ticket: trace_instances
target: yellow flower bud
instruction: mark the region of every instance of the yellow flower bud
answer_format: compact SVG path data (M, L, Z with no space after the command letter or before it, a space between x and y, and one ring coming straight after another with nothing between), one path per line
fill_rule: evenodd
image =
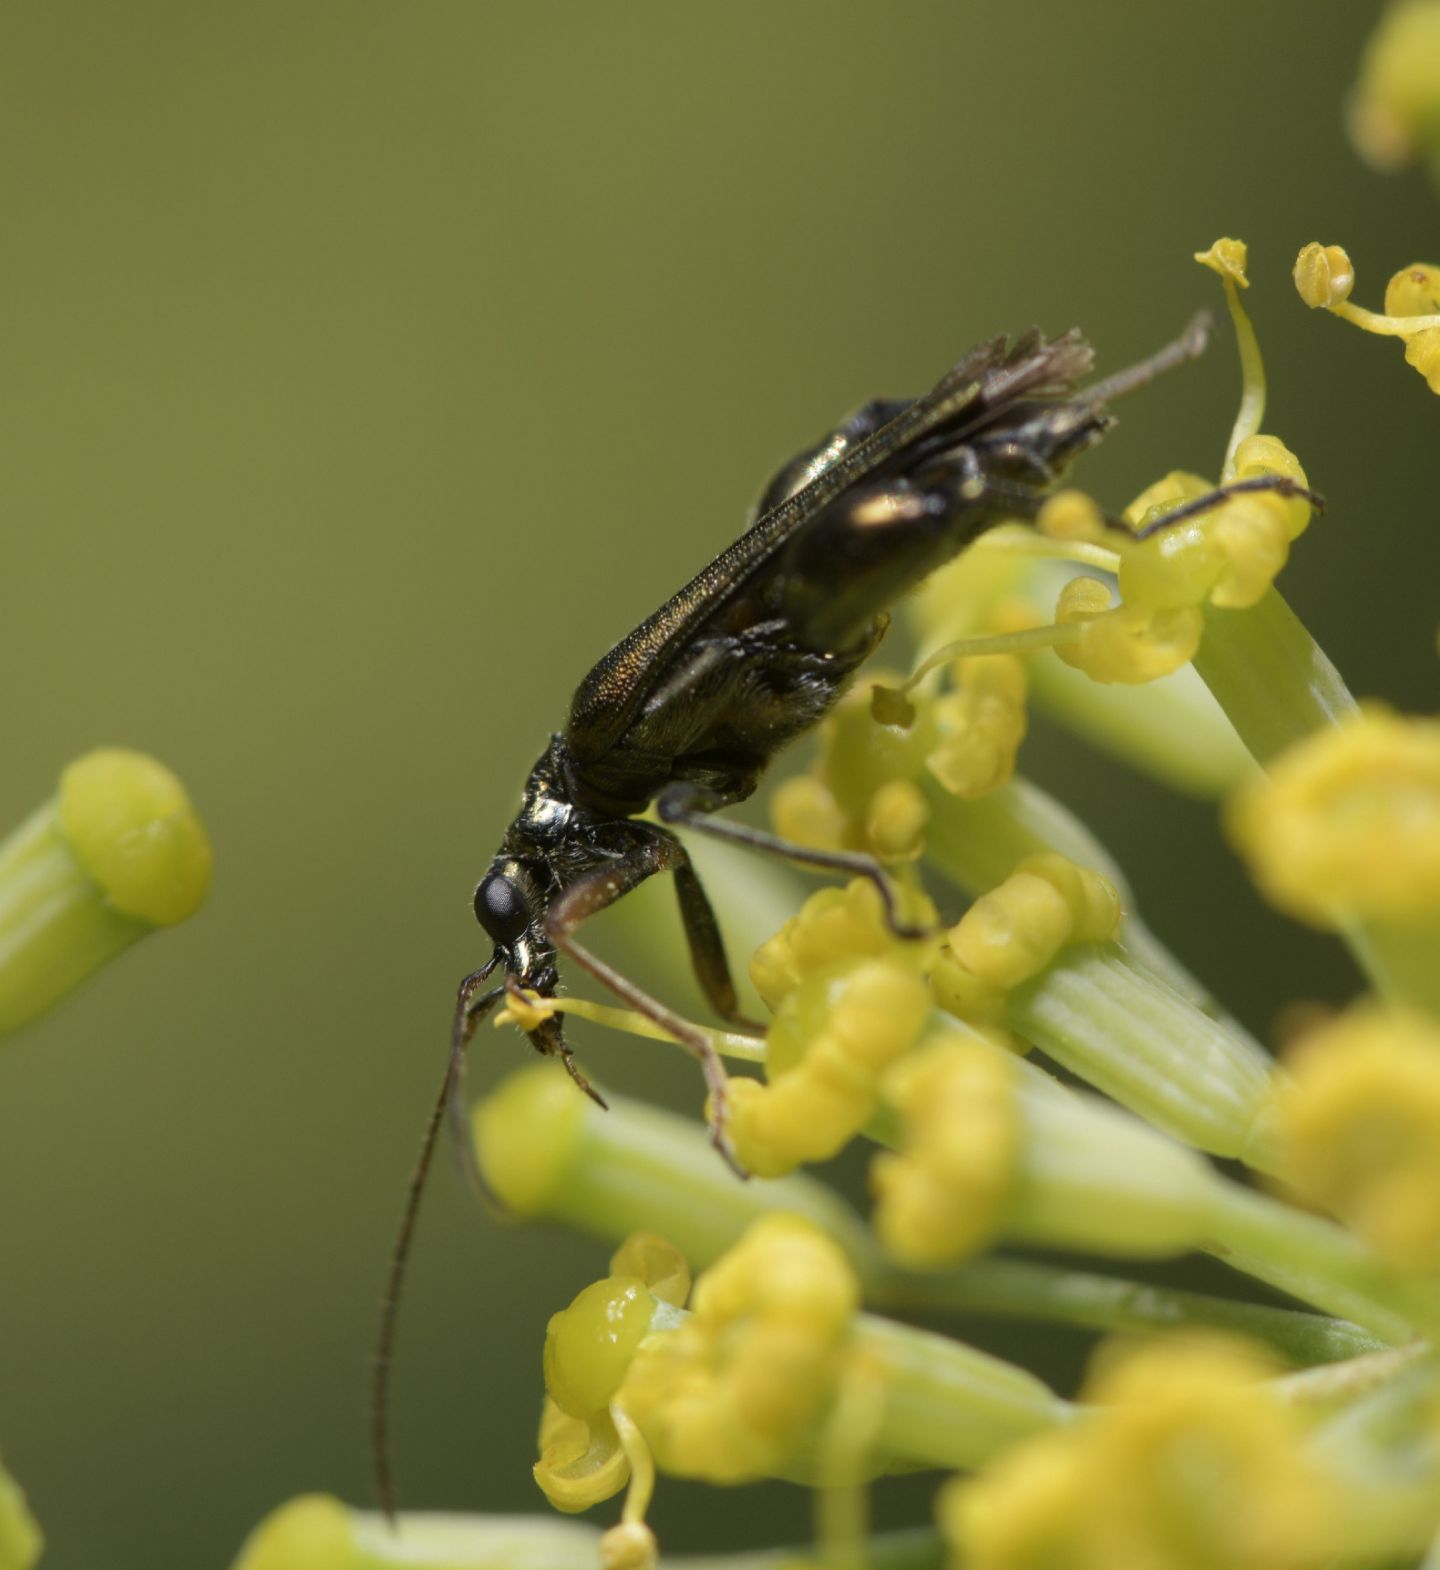
M1376 167L1388 171L1401 167L1424 149L1440 146L1440 8L1431 0L1402 0L1390 6L1365 49L1359 81L1350 105L1349 130L1358 151Z
M868 1121L877 1103L879 1075L915 1042L932 1008L928 986L913 967L892 957L863 962L838 974L817 974L784 998L767 1035L767 1083L736 1079L731 1086L729 1133L741 1163L758 1177L775 1177L791 1171L802 1162L827 1159L837 1153Z
M974 1478L957 1480L941 1495L940 1525L959 1560L991 1570L1115 1570L1119 1566L1183 1567L1192 1570L1303 1570L1327 1555L1335 1520L1335 1484L1305 1452L1303 1425L1295 1410L1274 1399L1261 1382L1273 1367L1243 1344L1215 1336L1173 1336L1102 1355L1083 1392L1094 1411L1083 1424L1021 1444Z
M901 1153L878 1156L871 1167L871 1184L876 1196L874 1226L884 1248L896 1260L915 1269L963 1260L990 1242L1001 1228L1016 1180L1020 1132L1013 1071L1006 1056L952 1034L937 1040L896 1067L886 1079L886 1092L906 1127Z
M788 778L777 787L771 799L770 810L773 827L779 836L798 844L826 850L842 849L845 845L846 817L827 786L811 773Z
M1329 308L1348 299L1355 282L1353 265L1344 249L1338 245L1323 246L1316 242L1309 242L1298 254L1293 273L1295 286L1305 304L1312 308Z
M1308 478L1298 459L1278 437L1266 434L1255 434L1244 439L1237 446L1233 458L1234 480L1242 481L1269 475L1281 476L1295 481L1298 485L1308 487ZM1271 492L1266 499L1282 508L1287 524L1288 537L1293 540L1303 533L1313 515L1311 504L1303 497L1284 497Z
M616 1393L637 1347L649 1330L656 1310L656 1298L638 1277L610 1276L583 1289L567 1308L549 1318L544 1347L545 1388L558 1407L572 1416L586 1418L605 1409Z
M866 841L883 860L892 861L913 859L922 852L924 830L929 817L929 808L919 787L909 779L894 779L881 786L870 799L865 818Z
M823 888L806 900L799 914L755 950L750 962L750 977L760 996L773 1009L808 977L869 958L897 957L917 966L924 964L929 951L924 944L899 941L887 925L879 894L868 880L858 878L845 888ZM934 921L934 908L923 895L901 889L905 918L923 925Z
M1432 1277L1440 1274L1440 1026L1420 1014L1363 1006L1344 1015L1304 1038L1286 1059L1294 1077L1276 1090L1276 1121L1287 1177L1307 1198L1338 1216L1381 1254L1401 1268Z
M933 711L944 740L926 758L929 770L944 788L962 799L973 799L1000 787L1012 777L1018 750L1027 730L1026 696L1027 684L1024 662L1012 654L967 657L956 662L957 689L935 701Z
M1263 891L1280 908L1318 926L1343 926L1369 919L1404 921L1424 918L1440 907L1440 721L1399 717L1376 707L1368 707L1290 748L1273 762L1269 775L1255 778L1232 798L1227 813L1227 830Z
M844 1352L858 1305L857 1284L839 1249L817 1229L796 1217L776 1213L761 1220L696 1283L692 1313L675 1329L648 1337L633 1360L619 1399L652 1448L658 1467L672 1474L730 1484L777 1473L812 1434L843 1369Z
M950 947L965 968L996 986L1009 989L1033 978L1069 943L1106 941L1115 935L1122 915L1118 892L1108 879L1053 852L1026 858L1000 886L977 899L950 934Z
M1418 262L1397 271L1388 282L1384 299L1384 313L1393 317L1421 316L1440 313L1440 265Z
M1095 502L1085 493L1072 488L1054 492L1043 504L1035 523L1040 533L1048 538L1063 541L1102 541L1106 532L1104 520Z
M1097 682L1134 684L1155 680L1180 668L1193 657L1204 631L1200 610L1188 605L1155 608L1127 601L1111 609L1101 609L1102 598L1108 605L1109 593L1097 580L1078 578L1071 581L1062 592L1055 611L1058 625L1080 624L1084 630L1078 642L1056 645L1055 654L1065 663L1084 672Z
M1288 559L1290 535L1286 500L1272 493L1233 495L1216 511L1208 532L1211 545L1220 553L1225 563L1209 595L1210 602L1221 609L1243 609L1255 605L1267 593Z

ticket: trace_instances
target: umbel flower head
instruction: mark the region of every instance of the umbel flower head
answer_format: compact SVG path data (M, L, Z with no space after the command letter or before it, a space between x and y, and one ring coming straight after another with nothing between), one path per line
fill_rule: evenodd
M1241 351L1242 398L1230 439L1209 476L1168 467L1117 516L1074 490L1055 494L1034 528L999 528L930 580L910 611L920 654L913 669L860 680L822 727L812 762L774 792L773 827L794 842L881 859L891 899L867 880L821 889L778 908L748 967L766 1028L693 1031L751 1072L728 1083L726 1132L749 1181L717 1162L701 1123L610 1095L602 1112L548 1062L514 1075L475 1110L475 1154L487 1185L518 1218L575 1226L614 1247L609 1269L548 1321L536 1482L567 1515L622 1500L603 1534L534 1538L555 1565L654 1570L660 1550L648 1520L654 1492L676 1477L732 1488L779 1477L815 1492L817 1552L827 1563L989 1570L1349 1570L1414 1564L1440 1529L1440 915L1440 775L1433 720L1359 705L1274 586L1293 549L1312 549L1313 496L1300 459L1266 424L1264 365L1241 295L1249 288L1245 246L1224 238L1197 257L1220 280ZM1088 829L1021 770L1031 704L1080 728L1130 765L1211 802L1263 894L1351 947L1377 999L1325 1022L1278 1065L1149 928L1125 875ZM245 1570L292 1570L273 1543L324 1537L326 1570L492 1563L493 1536L462 1543L422 1517L389 1534L330 1500L262 1527ZM1069 1327L1097 1338L1090 1374L1073 1393L954 1334L957 1314ZM937 1526L922 1542L869 1532L866 1492L899 1471L937 1475ZM1306 300L1352 320L1353 269L1338 248L1314 248L1296 274ZM496 1022L535 1025L548 1011L659 1035L655 1024L585 999L512 997ZM1386 302L1423 371L1431 273L1411 268ZM1153 1279L1153 1261L1208 1253L1232 1272L1224 1292L1176 1291ZM808 1171L859 1145L867 1157L860 1209ZM766 1570L815 1558L776 1550L742 1562Z

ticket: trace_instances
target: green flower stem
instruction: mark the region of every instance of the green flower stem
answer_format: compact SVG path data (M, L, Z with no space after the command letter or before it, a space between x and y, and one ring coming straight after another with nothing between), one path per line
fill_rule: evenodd
M1135 963L1155 972L1203 1012L1219 1020L1225 1017L1220 1007L1148 929L1134 908L1136 903L1122 868L1092 833L1066 806L1027 780L1019 778L977 800L959 800L929 778L922 782L930 814L926 837L927 861L964 890L976 895L998 885L1027 857L1048 849L1105 875L1119 889L1126 912L1123 944ZM1269 1061L1261 1048L1252 1046L1257 1063Z
M1309 1369L1313 1365L1331 1366L1363 1357L1384 1344L1354 1324L1322 1315L1150 1285L1142 1282L1022 1260L989 1258L937 1275L898 1273L880 1283L878 1303L891 1309L918 1312L955 1311L1070 1325L1109 1333L1204 1327L1229 1331L1263 1341L1292 1364Z
M641 1228L660 1230L698 1270L715 1261L763 1212L790 1212L812 1218L843 1249L861 1284L866 1304L885 1310L957 1311L1074 1325L1101 1331L1198 1325L1241 1331L1266 1341L1298 1366L1353 1358L1384 1344L1355 1325L1293 1310L1236 1302L1027 1261L984 1258L942 1273L909 1273L888 1263L859 1217L828 1188L803 1174L741 1184L722 1166L697 1122L617 1096L606 1114L575 1094L563 1076L539 1064L514 1075L493 1096L494 1116L477 1113L477 1122L552 1128L568 1117L573 1122L560 1141L561 1154L540 1198L523 1209L524 1217L568 1224L614 1245ZM488 1177L502 1193L514 1188L513 1175L499 1169L506 1153L482 1140L479 1147ZM547 1098L556 1087L566 1098L553 1108Z
M402 1515L394 1527L380 1514L354 1510L327 1496L307 1496L282 1505L255 1529L232 1570L391 1570L597 1570L602 1528L549 1515L473 1515L418 1513ZM867 1545L868 1561L875 1570L940 1570L946 1557L938 1534L928 1529L877 1534ZM674 1570L783 1570L805 1558L806 1549L790 1548L733 1554L666 1557L663 1563Z
M1241 611L1205 606L1205 635L1193 663L1256 760L1263 764L1292 743L1354 711L1356 705L1342 678L1279 593L1272 588L1256 606Z
M1392 1345L1410 1340L1416 1332L1431 1334L1440 1324L1440 1300L1429 1287L1392 1276L1352 1235L1329 1222L1217 1177L1213 1185L1209 1208L1212 1234L1204 1247L1231 1266L1290 1295L1350 1321Z
M1239 1158L1263 1170L1274 1170L1275 1159L1263 1134L1271 1089L1271 1068L1251 1039L1200 1012L1193 1002L1147 971L1136 967L1118 944L1077 946L1065 951L1042 975L1010 996L1009 1017L1014 1030L1055 1060L1155 1126L1200 1149L1222 1156Z
M756 1219L777 1210L808 1218L837 1243L851 1260L867 1294L885 1267L864 1224L838 1195L817 1181L798 1173L782 1179L739 1182L722 1162L697 1123L623 1097L611 1097L608 1113L576 1093L564 1074L539 1063L511 1075L473 1111L477 1159L489 1184L519 1219L556 1221L617 1243L634 1231L656 1231L676 1245L696 1270L714 1262Z
M98 885L81 864L60 826L60 802L58 796L42 806L0 843L0 1033L16 1029L45 1012L83 980L152 929L148 923L115 911L104 899Z
M1440 1017L1440 919L1434 918L1404 924L1373 921L1354 927L1344 934L1346 942L1378 992L1387 1002L1418 1008Z
M925 1465L959 1468L977 1467L1017 1441L1071 1421L1076 1409L1027 1371L945 1337L871 1315L861 1315L853 1339L858 1350L876 1355L885 1371L886 1398L876 1447L883 1453Z

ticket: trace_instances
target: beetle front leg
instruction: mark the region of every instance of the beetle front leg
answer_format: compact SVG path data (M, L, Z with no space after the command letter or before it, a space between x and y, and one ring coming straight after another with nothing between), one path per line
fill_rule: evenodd
M662 1028L698 1062L709 1093L711 1142L738 1177L747 1177L728 1138L728 1076L710 1038L578 942L572 934L579 924L625 895L654 874L689 863L681 846L669 835L641 840L622 856L579 877L552 903L545 919L546 934L556 947L629 1006Z

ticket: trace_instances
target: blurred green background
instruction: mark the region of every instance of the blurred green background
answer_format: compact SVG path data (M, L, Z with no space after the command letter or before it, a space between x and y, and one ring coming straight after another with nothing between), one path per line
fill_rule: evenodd
M1027 3L544 6L356 1L220 7L143 3L11 7L0 35L1 650L9 723L0 823L44 799L65 760L102 741L151 748L186 779L217 843L217 884L201 919L140 949L0 1054L0 1190L6 1198L0 1322L0 1442L52 1540L47 1567L223 1565L266 1509L309 1488L367 1500L365 1375L383 1269L407 1173L442 1063L453 982L486 953L468 906L528 766L589 663L731 538L769 469L867 396L918 392L971 342L1003 329L1085 327L1107 372L1155 348L1219 291L1189 258L1222 232L1250 241L1253 309L1272 376L1271 418L1331 501L1282 586L1358 691L1434 706L1436 404L1394 347L1304 311L1288 282L1294 252L1312 237L1349 245L1369 305L1394 267L1439 253L1434 195L1417 175L1384 180L1362 168L1342 137L1341 107L1372 7ZM397 1440L406 1502L469 1511L541 1508L529 1477L544 1318L598 1270L598 1247L478 1221L443 1168L422 1226L398 1369ZM1128 864L1152 924L1260 1031L1290 996L1344 997L1356 984L1334 947L1263 913L1217 841L1210 807L1176 800L1040 725L1024 764L1086 814ZM1227 332L1205 362L1135 400L1081 478L1114 505L1172 465L1215 470L1233 414L1238 374ZM802 1532L804 1499L776 1488L744 1524L725 1497L665 1487L656 1519L672 1549ZM698 1084L660 1049L580 1031L586 1062L604 1078L698 1106ZM526 1060L518 1037L484 1033L478 1078Z

